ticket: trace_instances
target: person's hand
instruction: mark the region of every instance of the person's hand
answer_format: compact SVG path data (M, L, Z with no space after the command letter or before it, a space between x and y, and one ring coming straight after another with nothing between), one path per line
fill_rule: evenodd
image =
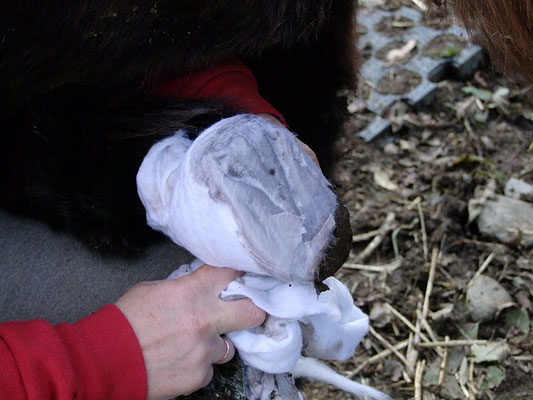
M308 154L316 165L320 168L320 166L316 155L312 149L306 144L300 140L296 137L295 136L296 141L297 141L304 151L304 152ZM277 118L270 114L260 113L262 114L257 114L260 116L268 120L273 123L278 125L283 126L283 125Z
M139 341L146 365L148 384L148 399L164 399L189 394L205 386L211 381L213 373L212 364L222 364L234 357L235 349L230 340L219 336L232 331L247 329L260 325L265 320L265 313L247 299L231 301L224 301L219 298L221 291L238 276L239 272L225 268L216 268L205 265L190 275L173 280L139 283L129 290L115 303L129 321Z

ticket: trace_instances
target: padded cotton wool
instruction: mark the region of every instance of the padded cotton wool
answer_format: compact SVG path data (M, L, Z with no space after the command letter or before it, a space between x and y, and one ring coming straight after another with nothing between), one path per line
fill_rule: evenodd
M163 232L179 245L184 247L201 261L180 268L170 279L191 272L203 263L246 271L244 275L229 285L221 295L225 299L248 297L269 315L261 327L228 334L242 358L247 364L268 374L283 374L296 370L305 372L305 356L314 358L344 360L351 356L368 328L368 317L355 307L350 292L341 282L332 277L323 281L329 289L318 295L313 285L321 259L333 236L337 198L319 169L299 145L290 131L261 117L245 114L222 120L208 128L192 142L182 130L154 145L143 161L137 177L139 195L147 211L147 220L150 226ZM376 391L375 398L385 398Z
M335 225L334 216L337 200L319 169L301 148L288 130L255 115L239 115L219 122L207 129L192 143L183 131L154 145L145 158L137 176L139 195L145 206L149 225L163 232L203 261L214 266L232 266L242 270L293 281L312 281L324 251L330 242Z

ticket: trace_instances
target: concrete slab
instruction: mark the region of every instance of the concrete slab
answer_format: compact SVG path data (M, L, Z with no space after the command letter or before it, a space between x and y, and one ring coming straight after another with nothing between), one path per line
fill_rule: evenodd
M437 82L451 75L460 79L465 79L471 76L480 66L484 60L483 48L471 44L468 40L466 32L461 26L453 25L444 30L438 30L418 24L424 16L417 10L407 7L403 7L393 12L374 9L361 9L358 16L358 25L364 28L359 43L361 49L370 50L370 56L362 66L361 75L362 79L368 82L371 89L366 104L368 110L375 114L375 119L357 134L365 140L370 141L390 128L390 123L383 118L386 110L398 101L405 101L416 108L429 104L433 101L437 87ZM388 94L380 93L376 88L380 80L388 74L395 68L401 68L417 74L421 77L420 83L407 92L400 94ZM454 57L446 58L433 58L423 53L423 49L430 42L441 35L453 35L466 41L465 47ZM379 50L392 43L397 42L407 43L411 39L416 40L417 46L414 57L403 64L393 65L381 60L376 56ZM403 18L416 24L411 27L400 30L392 37L376 30L380 22L386 18Z

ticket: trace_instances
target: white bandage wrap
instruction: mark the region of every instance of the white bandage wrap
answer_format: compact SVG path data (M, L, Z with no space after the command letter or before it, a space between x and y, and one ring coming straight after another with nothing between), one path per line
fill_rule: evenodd
M196 140L190 141L182 131L154 145L142 163L137 178L139 195L146 209L148 224L167 235L175 242L188 250L201 261L180 268L171 278L192 272L203 262L217 267L229 267L248 272L227 287L220 296L225 299L248 297L269 315L264 324L257 328L228 334L245 362L263 371L276 374L292 371L302 355L322 359L344 360L351 356L368 329L368 317L355 306L349 290L332 276L324 281L330 289L318 294L312 284L322 257L333 236L337 199L320 170L302 149L288 130L255 115L239 115L219 122L202 132Z
M203 261L214 266L230 267L292 281L312 281L325 250L330 243L335 225L334 217L337 200L320 170L301 148L288 130L256 115L240 115L220 121L207 129L192 143L182 131L155 144L144 159L137 176L138 192L147 212L147 221L154 229L159 230Z
M235 332L228 334L237 347L242 358L255 367L269 373L280 373L292 371L301 355L316 358L332 360L344 360L352 356L356 347L368 330L368 317L355 307L348 289L339 281L333 277L327 278L324 282L330 289L318 295L311 283L290 283L273 278L247 274L230 284L222 294L222 298L238 295L250 298L260 308L269 314L267 321L260 327L246 331Z

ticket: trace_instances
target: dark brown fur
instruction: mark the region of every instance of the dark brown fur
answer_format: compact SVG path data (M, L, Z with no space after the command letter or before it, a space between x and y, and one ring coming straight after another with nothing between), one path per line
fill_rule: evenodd
M183 127L194 133L219 119L239 112L222 101L164 100L153 96L154 88L167 77L206 67L231 55L236 55L251 67L257 78L261 94L283 113L291 129L313 148L326 169L332 161L331 145L344 117L336 93L342 86L354 86L357 61L353 23L355 9L354 0L164 0L160 1L124 0L73 1L69 0L2 0L0 24L0 204L10 209L39 216L57 227L70 230L93 247L128 252L140 250L153 234L145 224L144 211L136 193L135 175L142 158L155 141Z

